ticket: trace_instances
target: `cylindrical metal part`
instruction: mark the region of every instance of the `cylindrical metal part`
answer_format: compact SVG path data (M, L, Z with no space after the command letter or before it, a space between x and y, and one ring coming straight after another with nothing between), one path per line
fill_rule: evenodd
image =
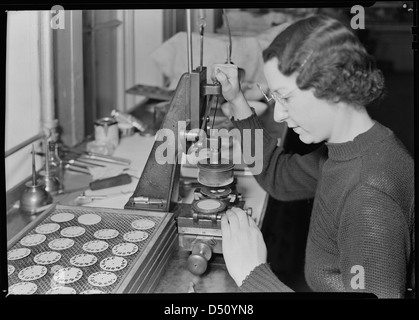
M243 209L248 216L252 216L253 210L252 212L252 208L248 207L250 208L247 208Z
M219 187L228 185L232 183L234 179L234 164L226 163L228 164L223 164L222 162L218 164L213 164L209 163L209 159L203 162L205 163L198 163L198 179L197 177L198 182L206 186L211 187Z
M193 215L193 220L196 221L203 219L204 220L210 220L216 222L217 218L218 218L218 214L217 213L207 214L209 213L204 213L194 212Z
M222 88L220 84L207 84L203 86L203 95L222 95Z
M212 256L212 250L210 246L205 243L201 242L195 242L192 248L192 252L187 261L188 270L192 273L196 275L201 275L205 272L207 268L208 262Z
M184 134L185 138L187 141L194 142L198 140L199 138L199 133L197 132L190 131L185 133Z
M191 11L190 9L186 9L187 37L187 47L188 67L188 73L191 73L193 70L193 66L192 47L192 40L191 21Z
M232 189L228 187L222 188L212 188L204 187L202 188L201 189L201 193L205 196L209 198L218 199L226 198L227 197L232 193Z
M216 137L218 138L209 138L208 140L210 145L209 150L209 163L212 164L216 165L217 164L221 164L221 137Z

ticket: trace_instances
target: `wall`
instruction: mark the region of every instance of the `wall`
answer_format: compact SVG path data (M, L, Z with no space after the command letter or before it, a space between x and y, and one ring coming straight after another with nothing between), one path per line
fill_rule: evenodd
M145 97L124 93L129 89L139 84L162 86L163 82L162 74L150 57L151 52L163 42L163 10L146 10L96 10L89 12L85 12L83 17L85 28L95 27L95 33L85 33L84 37L85 77L85 89L87 113L92 108L94 116L91 123L87 122L86 131L91 131L93 121L100 117L109 116L111 110L116 109L128 112L140 103Z
M124 56L124 65L119 68L124 74L119 82L119 86L124 92L134 86L139 84L155 86L163 86L163 76L154 61L150 58L150 54L163 42L163 10L149 10L143 9L141 10L124 10L120 16L124 24L124 28L118 38L118 48L120 48L120 56ZM124 103L118 107L121 111L131 112L145 97L124 93L121 99Z
M39 133L41 128L41 111L39 46L39 17L37 11L7 11L7 33L6 64L6 101L5 124L5 151L32 137ZM30 156L31 146L28 146L5 159L6 190L8 190L31 175L31 158ZM39 169L41 165L41 159L37 159L37 168ZM39 146L39 141L34 143Z
M135 48L135 64L136 84L140 84L162 86L162 76L155 63L151 60L150 55L163 41L163 10L137 10L134 12Z

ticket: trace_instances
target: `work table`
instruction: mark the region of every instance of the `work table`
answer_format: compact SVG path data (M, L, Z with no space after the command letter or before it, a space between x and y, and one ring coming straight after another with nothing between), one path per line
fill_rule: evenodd
M179 245L175 245L175 249L169 261L165 272L161 278L155 290L156 293L185 293L190 292L193 284L195 292L201 293L218 292L236 292L238 289L234 282L227 272L222 255L214 254L210 261L206 272L200 276L196 276L189 272L186 265L190 252L182 250ZM131 164L128 169L117 165L107 165L107 170L116 173L128 172L133 177L130 184L95 191L87 190L85 195L108 195L106 199L95 200L90 203L82 204L85 206L122 209L134 191L138 182L136 177L140 177L154 142L154 136L146 137L136 133L131 136L122 138L113 155L122 158L131 159ZM245 206L252 208L255 221L260 225L265 211L268 198L267 194L257 183L253 176L239 172L235 176L237 180L237 191L242 194ZM36 219L38 215L28 215L16 208L9 211L7 218L7 235L8 241L27 225ZM66 171L64 180L65 190L71 190L86 186L92 181L92 176L74 172ZM54 203L65 205L75 205L74 201L81 191L54 196ZM193 200L193 191L183 197L182 202L189 203Z

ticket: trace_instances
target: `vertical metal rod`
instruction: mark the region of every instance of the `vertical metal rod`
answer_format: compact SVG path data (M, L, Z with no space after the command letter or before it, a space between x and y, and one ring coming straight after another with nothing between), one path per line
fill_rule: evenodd
M203 64L203 55L204 37L204 30L206 23L205 18L205 14L204 9L199 9L199 17L200 35L200 66L202 70Z
M57 129L58 122L55 118L55 114L54 78L53 51L53 35L51 25L51 11L40 11L40 43L39 48L41 53L40 56L40 69L41 91L41 113L43 126L53 131Z
M201 24L200 29L201 29L200 32L200 65L202 69L203 66L203 45L204 40L203 36L204 32L204 28Z
M49 158L50 157L49 150L48 142L49 141L45 140L45 173L46 177L49 177L50 175Z
M97 86L97 75L96 66L97 62L96 47L96 33L95 28L96 24L95 19L95 11L91 9L90 14L90 26L92 31L90 35L91 61L91 78L92 76L91 101L88 102L91 103L91 110L92 122L94 122L98 117L99 112L98 111Z
M191 22L191 11L190 9L186 9L187 29L187 39L188 67L188 73L191 73L193 69L192 47L192 41Z
M34 146L32 143L32 186L35 186L36 184L36 174L35 159L35 155Z

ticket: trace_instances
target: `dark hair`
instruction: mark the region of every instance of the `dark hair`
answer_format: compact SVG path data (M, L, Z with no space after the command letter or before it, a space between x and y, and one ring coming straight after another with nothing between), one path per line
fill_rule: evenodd
M263 60L266 62L274 57L278 57L278 70L287 77L297 71L297 86L302 90L313 88L315 97L337 102L342 101L353 104L358 107L365 106L383 95L384 91L384 78L382 73L376 66L374 58L368 54L366 50L354 33L342 23L330 17L319 15L315 15L295 22L280 33L273 41L268 48L263 51Z

